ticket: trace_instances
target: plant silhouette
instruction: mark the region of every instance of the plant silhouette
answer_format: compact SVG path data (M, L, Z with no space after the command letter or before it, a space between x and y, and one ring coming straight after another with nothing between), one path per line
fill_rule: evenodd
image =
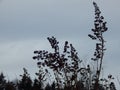
M112 82L108 84L108 83L104 85L101 83L99 82L103 82L105 81L101 79L103 78L100 78L103 61L104 54L106 49L105 47L105 43L106 41L104 40L103 33L107 31L106 23L103 16L101 16L101 12L99 8L95 2L93 2L94 7L95 9L95 13L94 28L92 29L93 35L92 34L88 34L88 35L92 40L96 40L96 49L95 47L94 57L90 59L97 63L96 72L95 74L91 73L92 72L91 67L90 65L86 65L86 67L83 67L81 66L82 60L79 58L78 53L71 43L70 45L68 41L65 41L63 48L63 51L60 51L60 48L59 43L55 37L54 36L50 37L47 38L53 50L53 52L48 51L44 50L38 50L34 51L35 56L32 58L39 61L38 62L37 64L40 69L43 69L43 67L49 67L54 72L56 84L56 89L59 90L63 88L66 90L76 90L79 86L79 90L104 90L111 89L111 84L113 89L114 86L113 82ZM107 89L106 87L107 85ZM115 90L115 87L114 89Z
M33 59L36 60L37 60L37 65L39 69L35 74L38 77L34 79L31 79L30 75L25 67L23 70L24 71L22 75L20 75L21 79L16 81L18 82L16 83L12 82L5 79L5 77L3 73L0 74L0 90L116 90L116 88L114 83L112 80L115 78L110 74L109 74L107 79L105 78L101 78L101 73L103 63L103 59L105 52L106 48L105 47L105 42L106 42L103 35L107 30L106 23L103 16L101 16L101 12L99 8L95 2L93 2L93 3L95 10L95 14L94 27L92 30L93 34L88 34L88 35L91 39L96 41L96 46L94 54L93 53L94 57L90 59L94 61L92 62L96 62L96 68L94 71L91 67L91 64L82 65L83 61L80 58L77 51L73 45L67 41L65 41L63 47L61 47L59 46L59 42L54 36L46 38L49 42L52 49L51 51L45 50L35 50L34 53ZM46 82L50 79L50 75L51 76L55 77L54 78L51 83ZM53 73L50 72L52 71Z
M94 89L97 90L98 90L99 85L98 84L101 72L103 60L104 52L106 50L105 46L105 42L107 41L104 40L103 33L107 31L106 22L104 21L104 17L99 14L101 14L101 10L100 12L99 8L95 2L93 2L93 4L95 8L95 16L94 25L94 29L92 29L93 35L89 34L88 35L92 40L96 40L97 41L95 50L94 54L94 58L90 58L93 60L96 62L97 62L97 67L96 74L95 78L96 76L95 80L95 84Z
M32 86L32 81L27 71L27 69L23 68L24 72L24 74L23 75L19 75L23 78L19 81L18 85L18 89L21 90L30 90Z

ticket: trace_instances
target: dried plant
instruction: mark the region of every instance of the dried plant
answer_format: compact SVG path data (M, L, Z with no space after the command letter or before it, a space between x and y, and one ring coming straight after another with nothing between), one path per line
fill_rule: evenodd
M95 8L95 16L94 27L92 30L93 34L88 34L88 35L91 39L96 41L96 46L93 58L90 59L96 62L96 66L95 74L92 73L92 69L90 64L84 66L80 65L82 64L82 60L79 58L77 50L74 47L74 46L67 41L64 42L64 45L61 50L61 48L59 45L59 43L55 37L48 37L47 39L49 42L51 46L53 51L41 50L35 50L34 52L35 56L32 57L34 58L32 59L37 60L37 65L39 69L39 71L35 73L36 77L33 82L26 68L23 68L24 73L22 74L24 75L20 75L21 79L15 84L11 82L5 80L5 77L2 72L0 75L0 90L116 90L115 83L114 85L113 79L114 79L112 75L110 74L106 80L106 78L102 78L100 77L103 64L103 59L106 48L105 47L105 43L106 41L104 40L103 33L107 31L106 23L103 16L101 16L101 12L99 9L99 8L95 2L93 2L93 4ZM52 70L54 74L55 79L52 84L47 83L45 87L43 86L45 81L50 78L50 70Z
M95 85L94 89L95 87L95 90L98 90L98 86L100 85L98 85L101 72L103 61L104 51L106 50L105 46L105 42L107 41L104 40L103 33L107 31L106 22L105 23L104 18L105 17L101 16L101 10L100 12L99 8L95 2L93 2L93 4L95 8L95 18L94 25L94 29L92 29L93 35L89 34L88 35L92 40L96 40L97 41L96 46L96 48L94 54L94 58L90 58L94 61L97 62L97 67L96 74Z
M61 88L59 87L61 83L62 85L62 80L63 82L65 85L65 86L69 86L72 85L73 81L74 83L73 87L74 86L76 86L77 82L78 74L80 71L81 70L79 64L80 66L81 61L78 56L78 54L72 44L69 44L67 40L66 42L65 40L64 49L61 54L59 48L60 48L58 44L60 43L56 40L56 38L54 37L49 37L47 38L50 43L51 46L54 51L55 52L50 52L43 50L38 51L34 51L35 54L38 54L32 58L35 59L40 60L38 61L38 65L41 69L41 66L45 67L46 66L53 70L54 71L55 79L56 79L58 88ZM64 78L64 82L62 79L59 78Z

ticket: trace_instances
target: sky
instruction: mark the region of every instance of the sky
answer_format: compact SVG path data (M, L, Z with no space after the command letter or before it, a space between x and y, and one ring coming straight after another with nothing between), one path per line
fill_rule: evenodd
M91 30L94 26L94 10L93 3L92 5L93 0L0 0L0 72L4 72L8 79L12 80L14 77L19 78L19 75L23 73L23 67L27 68L29 73L33 76L34 72L37 72L37 64L36 66L37 61L35 61L31 58L34 56L33 51L36 50L44 50L42 49L49 50L51 48L48 41L47 42L47 37L51 37L52 36L56 37L59 42L60 40L60 46L64 45L64 41L68 41L73 44L76 49L78 50L80 58L85 60L86 61L83 61L88 63L94 52L95 44L88 36L89 33L92 33ZM107 24L108 30L104 35L106 41L106 46L107 50L104 57L104 65L103 63L104 70L104 74L106 75L111 74L116 78L117 76L120 80L120 59L119 61L120 51L119 49L120 45L120 34L119 36L120 30L119 32L120 28L119 22L120 18L120 1L118 0L94 0L98 5L99 6L103 16L105 17L105 21L107 21ZM120 85L117 85L117 88L120 88ZM117 84L117 79L116 82Z

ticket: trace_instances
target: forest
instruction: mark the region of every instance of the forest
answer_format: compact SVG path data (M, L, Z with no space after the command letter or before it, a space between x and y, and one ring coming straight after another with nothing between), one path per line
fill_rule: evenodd
M39 68L39 71L34 74L38 77L33 80L34 79L31 79L30 75L26 68L23 68L23 73L22 75L18 75L22 78L19 80L17 80L17 82L6 80L6 76L3 75L5 74L1 72L0 77L0 90L116 90L115 84L113 80L114 80L114 77L110 74L109 73L108 78L101 77L103 65L104 56L106 49L106 45L105 47L106 42L103 35L108 29L106 25L107 23L108 22L104 21L104 17L101 14L101 12L98 6L94 1L93 4L93 5L95 9L94 27L91 30L92 34L88 34L88 36L90 39L95 41L96 43L95 51L93 52L93 56L91 59L95 64L94 66L90 64L82 65L83 61L84 60L81 60L76 49L75 48L73 44L69 43L69 41L65 41L64 44L65 45L61 47L59 46L59 42L54 36L50 37L47 37L48 42L49 42L52 49L52 51L42 50L35 50L34 53L33 57L31 56L37 63L37 67ZM48 83L51 76L54 77L54 80L52 80L53 82ZM61 49L62 47L62 51ZM52 74L51 72L52 70Z

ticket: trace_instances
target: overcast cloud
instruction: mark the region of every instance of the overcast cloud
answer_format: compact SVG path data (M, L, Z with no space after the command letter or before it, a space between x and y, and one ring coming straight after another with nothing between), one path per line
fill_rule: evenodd
M66 39L67 40L75 46L78 51L81 58L83 59L87 57L88 61L89 60L93 53L94 49L94 42L90 39L88 38L87 34L91 32L91 28L93 28L94 12L94 8L92 4L92 0L0 0L0 72L4 72L9 75L9 79L13 79L13 76L14 78L16 74L22 74L22 68L25 66L32 75L37 70L36 63L32 58L33 54L33 51L37 49L44 49L48 50L50 47L48 42L46 38L49 36L54 36L59 40L62 45ZM105 75L109 74L113 74L116 78L119 75L120 78L120 65L119 67L120 61L119 62L120 50L119 51L120 44L120 34L119 36L120 30L119 32L120 28L119 22L120 18L120 1L118 0L95 0L100 8L102 12L102 14L107 22L107 27L108 25L109 31L108 31L104 34L107 41L106 45L107 49L105 56L104 62L105 72L104 70Z

